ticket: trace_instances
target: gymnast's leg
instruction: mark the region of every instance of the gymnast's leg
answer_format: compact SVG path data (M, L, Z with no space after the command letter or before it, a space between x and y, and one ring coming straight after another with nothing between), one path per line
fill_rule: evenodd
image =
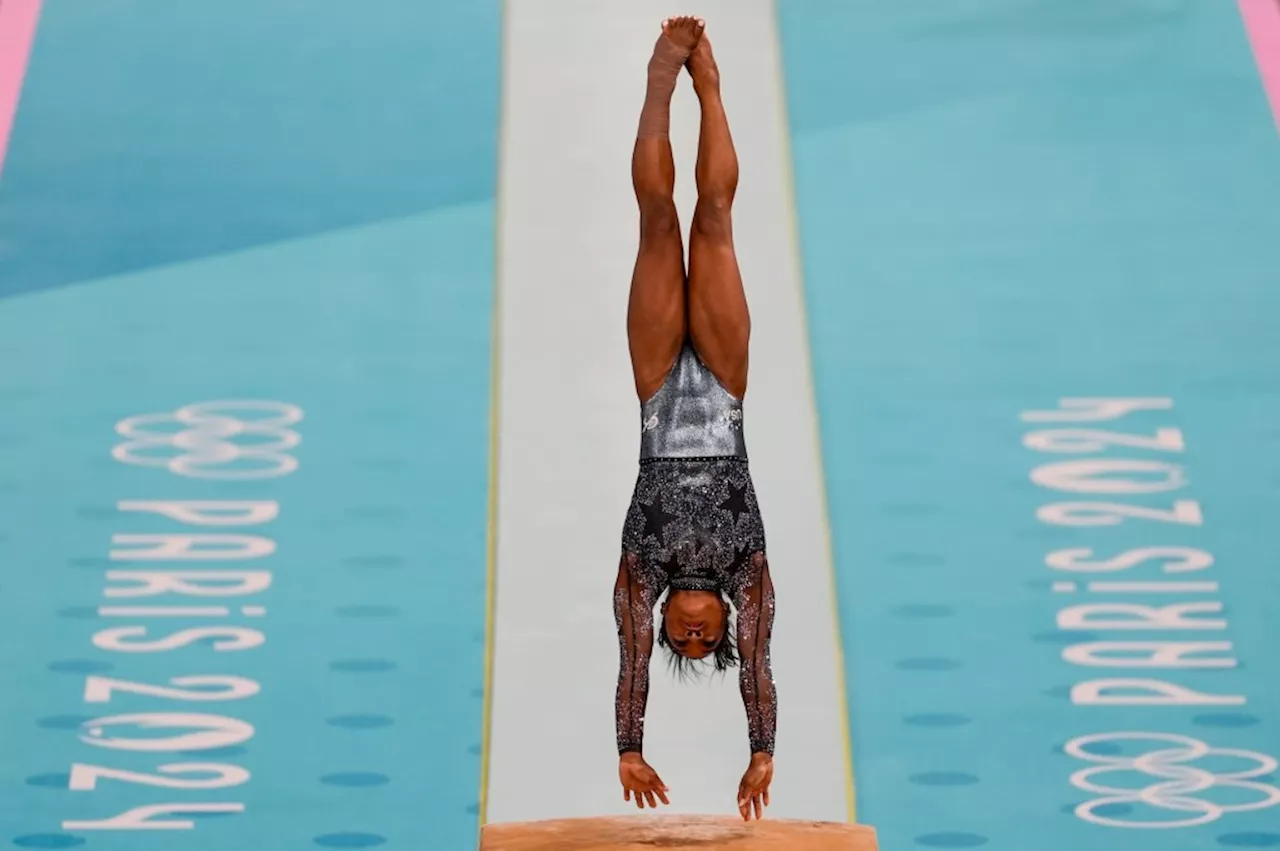
M685 274L682 242L673 194L675 173L669 134L669 105L679 74L702 31L702 22L688 16L666 20L648 65L648 83L632 158L632 179L640 214L640 243L631 284L627 320L628 339L636 390L642 402L651 397L659 388L676 360L686 336Z
M731 394L742 399L747 385L750 316L733 243L731 209L738 182L738 162L720 93L720 78L709 40L704 36L695 47L687 65L701 104L701 125L696 174L698 199L690 235L688 302L689 335L702 360Z

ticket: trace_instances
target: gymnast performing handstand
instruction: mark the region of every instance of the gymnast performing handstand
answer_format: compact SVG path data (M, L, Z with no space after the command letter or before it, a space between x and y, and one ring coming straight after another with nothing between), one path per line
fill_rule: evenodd
M749 735L750 760L736 794L742 818L760 818L770 799L777 700L768 657L775 604L765 553L764 530L748 466L741 405L747 387L750 317L732 239L731 208L738 182L738 163L720 93L719 73L701 19L682 17L666 20L648 65L648 84L632 158L632 177L640 215L639 249L630 289L627 328L634 379L641 409L641 446L638 478L624 524L621 559L614 591L614 610L620 646L620 670L616 695L617 741L624 798L642 807L669 803L666 786L642 755L651 652L656 639L679 674L707 665L720 673L737 664ZM687 275L674 197L674 162L669 137L669 104L682 68L687 68L702 108L696 171L698 198L690 231ZM654 608L665 590L660 622L655 633ZM737 614L736 637L730 615L731 605Z

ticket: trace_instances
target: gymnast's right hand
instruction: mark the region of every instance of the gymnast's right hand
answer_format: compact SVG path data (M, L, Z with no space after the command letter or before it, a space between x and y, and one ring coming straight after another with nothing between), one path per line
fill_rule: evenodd
M668 789L653 768L646 763L640 753L630 752L621 754L619 764L619 777L624 790L624 800L631 801L633 794L637 806L643 810L646 803L651 808L656 808L658 799L664 804L670 804L666 794Z

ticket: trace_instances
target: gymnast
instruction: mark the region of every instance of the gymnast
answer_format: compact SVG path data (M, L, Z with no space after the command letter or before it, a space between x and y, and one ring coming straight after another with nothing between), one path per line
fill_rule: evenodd
M630 290L626 330L641 413L641 445L638 478L624 524L621 557L614 592L614 611L620 647L620 670L616 694L616 731L624 798L642 808L668 804L668 788L643 757L643 732L654 638L678 675L696 673L702 665L721 673L737 664L749 735L750 761L736 793L742 819L760 818L769 801L776 722L776 694L768 657L775 602L765 554L764 530L749 470L743 431L742 402L747 386L750 317L732 239L731 208L738 182L738 163L721 97L719 74L701 18L681 17L666 20L648 65L648 83L631 164L640 222L639 248ZM690 230L688 274L674 199L674 162L669 137L669 105L682 67L688 70L702 107L696 173L698 198ZM653 608L665 590L656 634ZM736 635L730 615L731 605L737 616Z

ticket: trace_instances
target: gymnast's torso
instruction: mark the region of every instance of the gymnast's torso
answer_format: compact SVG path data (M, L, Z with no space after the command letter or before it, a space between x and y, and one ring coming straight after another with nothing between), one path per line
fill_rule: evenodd
M686 342L660 389L641 405L640 471L622 535L624 551L638 556L645 580L662 588L669 586L676 590L719 590L731 598L743 578L745 563L752 554L765 551L764 530L748 465L744 435L742 401L729 393L699 357L691 341Z

